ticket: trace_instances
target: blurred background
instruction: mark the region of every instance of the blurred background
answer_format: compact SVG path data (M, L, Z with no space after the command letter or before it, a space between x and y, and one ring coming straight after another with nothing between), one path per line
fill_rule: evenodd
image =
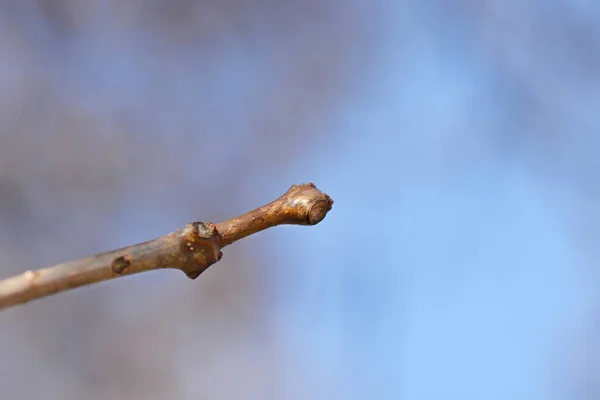
M68 292L0 312L0 389L3 399L524 399L600 399L600 289L597 264L600 235L600 157L600 6L594 1L473 0L439 1L102 0L0 1L0 278L158 237L196 220L218 222L273 200L294 183L313 182L335 200L334 208L317 227L280 227L255 235L224 250L224 258L193 282L176 270L154 271Z

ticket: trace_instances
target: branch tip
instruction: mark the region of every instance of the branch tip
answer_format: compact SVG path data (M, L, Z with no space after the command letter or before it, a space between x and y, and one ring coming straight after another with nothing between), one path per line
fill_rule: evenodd
M217 228L222 235L221 246L224 247L247 236L258 232L273 226L285 224L306 225L314 225L323 220L327 213L332 207L333 201L328 195L322 192L312 183L292 185L288 191L272 202L240 216L217 224Z

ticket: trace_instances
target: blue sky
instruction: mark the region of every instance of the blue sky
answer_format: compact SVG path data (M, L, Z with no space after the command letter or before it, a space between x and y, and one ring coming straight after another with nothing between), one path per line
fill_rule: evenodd
M493 75L482 61L468 52L436 52L436 35L422 31L423 38L408 54L392 51L397 38L387 38L378 54L372 87L358 89L332 127L337 134L318 142L319 149L289 168L289 176L318 176L318 183L337 200L328 218L309 236L300 230L270 237L288 269L282 270L279 308L282 333L296 349L297 357L331 395L337 398L452 399L555 399L571 378L560 367L565 355L565 339L572 336L592 306L577 248L553 195L564 196L566 188L543 181L527 163L497 148L488 133L511 128L509 106L504 98L491 98L487 91L494 85ZM302 385L291 374L289 383L291 398L303 398ZM396 58L409 56L413 61L408 64Z

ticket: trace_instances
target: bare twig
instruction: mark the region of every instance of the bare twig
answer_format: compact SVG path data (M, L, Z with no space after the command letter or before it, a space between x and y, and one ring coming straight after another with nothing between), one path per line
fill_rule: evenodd
M301 185L294 185L283 195L275 201L235 218L217 224L197 222L192 222L180 230L153 240L85 258L56 265L35 271L31 271L0 281L0 309L12 306L74 288L118 277L161 268L174 268L182 270L189 278L195 279L211 265L220 260L222 256L221 249L226 246L247 236L273 226L284 224L313 225L321 221L331 208L333 201L325 194L310 183Z

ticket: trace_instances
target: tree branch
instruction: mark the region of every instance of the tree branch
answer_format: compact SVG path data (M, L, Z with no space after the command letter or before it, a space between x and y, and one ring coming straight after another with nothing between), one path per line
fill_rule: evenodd
M270 203L240 216L217 224L198 222L189 223L182 229L153 240L74 261L67 262L35 271L31 271L0 281L0 309L16 305L78 287L123 276L161 268L174 268L182 270L189 278L194 279L210 266L220 260L222 256L221 249L226 246L249 235L274 226L283 224L314 225L320 222L331 208L333 203L330 197L317 189L313 183L299 185L294 185L282 196Z

